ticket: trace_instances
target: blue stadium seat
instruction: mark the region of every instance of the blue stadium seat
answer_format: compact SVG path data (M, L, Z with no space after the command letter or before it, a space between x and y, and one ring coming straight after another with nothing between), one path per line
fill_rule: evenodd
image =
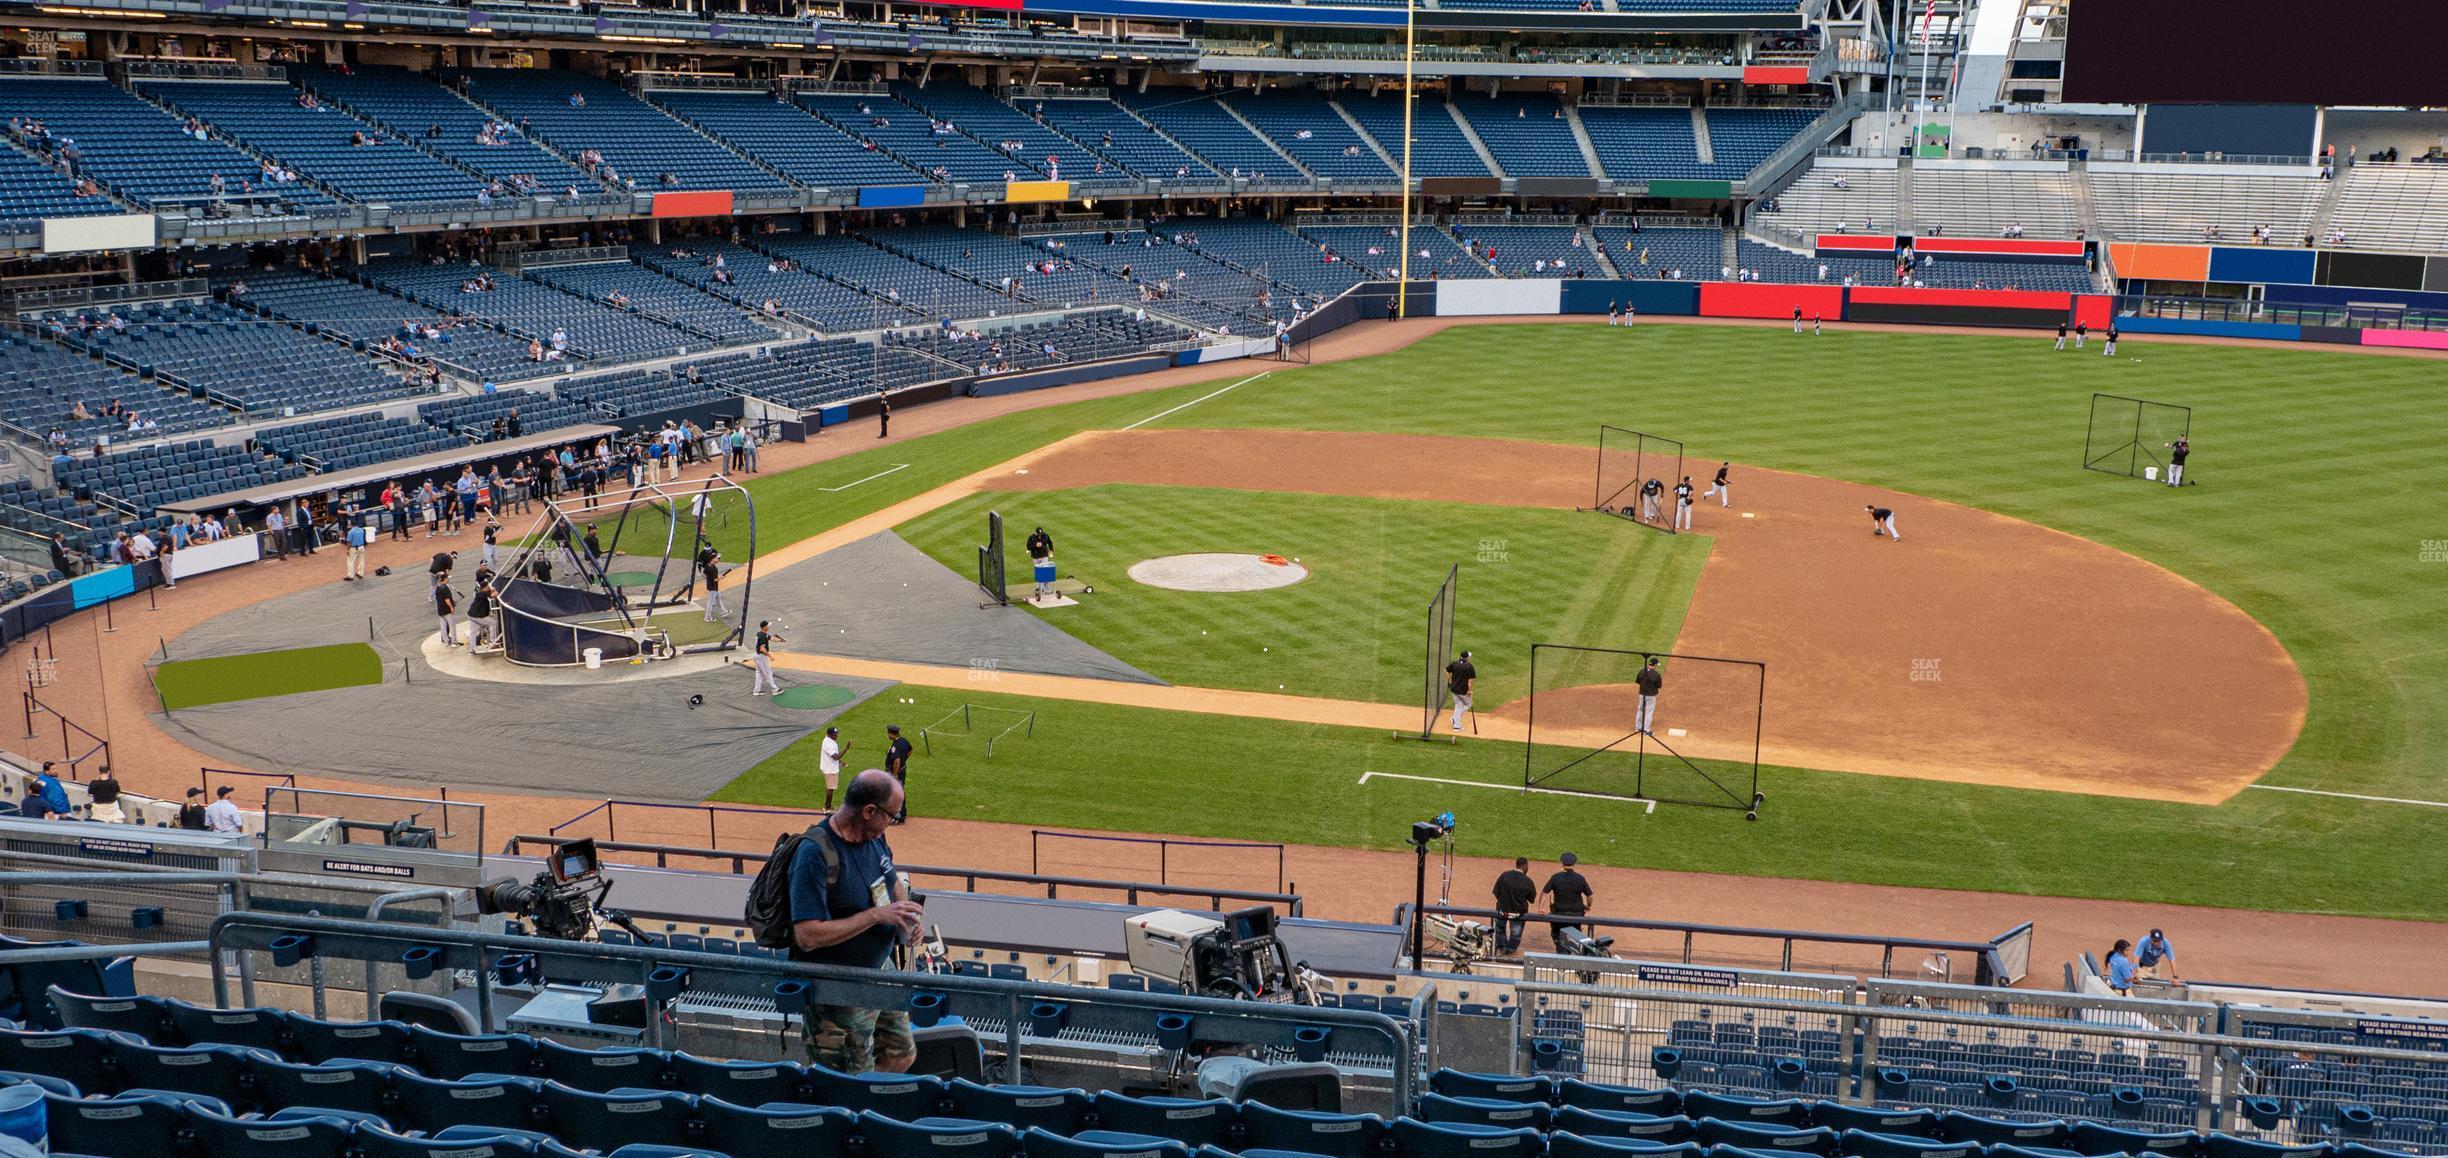
M168 999L165 1003L173 1031L184 1044L221 1044L253 1048L276 1054L285 1054L290 1046L285 1014L278 1009L258 1008L221 1009Z
M1550 1111L1544 1103L1472 1097L1451 1097L1435 1093L1420 1096L1417 1116L1423 1120L1436 1123L1463 1123L1510 1129L1531 1129L1544 1132L1548 1127Z
M1840 1144L1844 1153L1852 1158L1980 1158L1982 1148L1980 1144L1966 1141L1948 1142L1922 1137L1883 1134L1849 1128L1840 1135Z
M1448 1096L1545 1103L1554 1101L1556 1083L1543 1076L1524 1076L1472 1073L1442 1067L1430 1075L1430 1088L1434 1093Z
M693 1147L640 1144L633 1143L608 1151L606 1158L732 1158L712 1150Z
M1240 1115L1248 1145L1256 1148L1299 1151L1331 1158L1373 1158L1384 1129L1384 1121L1374 1115L1285 1110L1254 1102L1242 1104Z
M680 1051L670 1055L669 1073L678 1089L700 1097L717 1097L736 1106L756 1106L771 1102L799 1102L806 1099L804 1075L798 1066L787 1061L722 1061L700 1058Z
M187 1125L194 1133L200 1153L206 1158L350 1158L353 1126L342 1118L314 1117L274 1120L232 1117L190 1106L186 1113Z
M108 1158L124 1155L163 1156L178 1154L186 1124L182 1104L170 1098L146 1096L106 1099L77 1099L45 1094L51 1152L61 1154L79 1154Z
M1022 1135L1023 1152L1027 1158L1189 1158L1189 1148L1177 1140L1114 1131L1090 1130L1066 1137L1031 1125Z
M54 1076L73 1083L80 1091L90 1094L116 1089L123 1083L113 1068L107 1039L99 1031L70 1029L49 1031L0 1029L0 1069Z
M1674 1144L1692 1141L1696 1136L1694 1122L1682 1114L1655 1115L1583 1109L1578 1107L1566 1106L1556 1111L1552 1121L1552 1129L1572 1132L1590 1137L1625 1138L1658 1144Z
M911 1122L895 1121L871 1109L860 1113L859 1126L871 1158L1006 1158L1019 1148L1019 1136L1011 1127L1002 1123L943 1117L923 1117Z
M52 985L44 993L61 1027L92 1029L128 1034L147 1042L166 1044L170 1042L170 1018L167 1003L160 998L148 996L99 996L69 992Z
M1799 1128L1701 1117L1696 1123L1697 1140L1706 1147L1729 1146L1763 1152L1832 1155L1837 1151L1837 1139L1834 1132L1824 1127Z
M1935 1112L1927 1109L1905 1110L1850 1106L1831 1101L1818 1101L1811 1105L1810 1124L1829 1127L1840 1132L1851 1129L1904 1137L1938 1137L1939 1120Z
M1984 1145L2006 1144L2036 1148L2062 1148L2066 1143L2068 1128L2064 1121L2051 1119L2007 1120L1949 1111L1938 1116L1938 1128L1941 1136L1950 1140L1977 1142Z
M522 1076L530 1074L535 1050L535 1040L524 1034L453 1034L420 1025L409 1026L410 1041L417 1071L427 1077L448 1080L479 1074Z
M2290 1144L2242 1138L2222 1132L2213 1132L2202 1138L2201 1153L2204 1158L2321 1158L2331 1149L2326 1143Z
M123 1039L111 1043L112 1056L128 1087L210 1097L234 1106L243 1106L250 1100L248 1086L251 1052L228 1046L158 1047Z
M1390 1131L1398 1158L1533 1158L1545 1150L1544 1140L1539 1131L1453 1123L1433 1123L1405 1117L1395 1120Z
M1690 1142L1668 1144L1625 1138L1595 1137L1559 1130L1548 1134L1549 1158L1701 1158L1704 1152L1702 1147Z
M640 1047L609 1047L591 1048L569 1045L548 1039L536 1040L536 1060L543 1078L580 1091L607 1092L617 1089L663 1089L666 1069L665 1055L659 1050Z
M268 1109L306 1107L374 1115L388 1121L397 1108L390 1092L390 1068L378 1063L351 1061L309 1065L258 1058L251 1067L259 1103Z
M361 1127L355 1132L355 1139L365 1158L527 1158L537 1152L533 1140L514 1134L501 1134L479 1139L442 1139L430 1136L409 1137L386 1130Z
M1694 1119L1710 1118L1753 1125L1799 1126L1808 1122L1809 1104L1798 1099L1759 1099L1715 1094L1694 1090L1684 1094L1683 1112Z
M2190 1155L2198 1148L2199 1138L2191 1131L2149 1131L2122 1129L2088 1121L2073 1123L2067 1138L2067 1146L2081 1154L2092 1155L2126 1154L2139 1156L2150 1155Z
M1122 1132L1175 1139L1191 1146L1219 1145L1228 1140L1236 1117L1234 1104L1226 1099L1190 1099L1158 1096L1134 1097L1109 1091L1100 1091L1092 1095L1090 1108L1103 1128Z
M610 1150L629 1143L677 1146L691 1145L692 1123L695 1116L694 1100L683 1093L637 1089L614 1093L579 1089L549 1080L542 1087L542 1100L552 1124L552 1134L565 1143L579 1149Z
M858 1118L847 1109L780 1102L753 1107L738 1105L718 1097L704 1097L698 1103L699 1118L705 1128L704 1144L736 1158L843 1158L858 1130Z
M410 1059L410 1036L406 1025L392 1021L328 1021L290 1013L285 1020L292 1044L288 1056L295 1060L311 1063L340 1060L356 1060L408 1065Z
M399 1103L396 1124L404 1128L434 1132L456 1125L465 1125L512 1129L534 1129L540 1120L538 1084L531 1078L504 1076L439 1080L408 1071L393 1072L391 1084Z
M814 1063L805 1067L810 1099L816 1104L852 1107L873 1111L883 1116L905 1122L938 1115L947 1096L943 1080L927 1075L876 1073L849 1075Z
M1088 1105L1088 1096L1081 1090L1022 1085L986 1085L956 1078L948 1086L952 1116L1005 1123L1017 1129L1042 1128L1057 1134L1069 1134L1078 1128Z
M533 1148L533 1152L541 1158L580 1158L581 1152L565 1145L553 1135L536 1130L510 1130L494 1127L467 1125L445 1127L431 1136L446 1141L494 1142L509 1139L522 1140Z
M73 1082L48 1074L23 1072L0 1069L0 1087L18 1084L30 1084L47 1094L73 1098L82 1096L82 1092Z
M1559 1105L1586 1109L1652 1115L1670 1115L1682 1112L1682 1095L1672 1088L1641 1088L1606 1085L1567 1078L1557 1083Z

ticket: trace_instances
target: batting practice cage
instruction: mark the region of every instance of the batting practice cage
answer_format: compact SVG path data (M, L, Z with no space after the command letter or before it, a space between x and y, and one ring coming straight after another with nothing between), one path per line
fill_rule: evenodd
M1683 444L1678 440L1609 425L1600 426L1593 505L1587 509L1600 511L1672 533L1672 489L1683 475ZM1662 484L1656 493L1643 496L1643 486L1652 479Z
M1524 788L1535 791L1572 793L1741 810L1754 821L1764 798L1758 787L1766 666L1759 661L1540 642L1531 648ZM1638 677L1654 658L1661 682L1646 732L1641 728Z
M591 497L571 495L544 501L540 518L503 560L496 588L500 596L498 642L504 659L525 666L557 666L666 659L687 653L733 649L741 642L748 619L756 544L754 506L745 490L720 475L704 479L612 489ZM472 585L473 561L464 558L454 580L464 603ZM710 562L721 574L710 587L704 575Z
M1007 606L1009 599L1005 576L1005 554L1004 521L998 511L988 511L987 516L987 542L978 549L976 582L988 600L987 606Z
M2181 437L2189 437L2190 408L2101 393L2092 394L2083 465L2085 469L2164 480L2167 467L2168 445Z
M1449 686L1444 667L1458 657L1454 643L1454 617L1458 588L1458 564L1450 568L1427 609L1424 674L1424 714L1420 738L1424 740L1433 736L1437 719L1446 702Z

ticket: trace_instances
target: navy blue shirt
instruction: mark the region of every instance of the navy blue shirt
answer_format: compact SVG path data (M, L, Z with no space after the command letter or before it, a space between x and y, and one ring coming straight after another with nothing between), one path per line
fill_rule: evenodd
M856 845L842 840L828 824L822 825L816 837L801 844L791 866L789 895L793 922L834 920L887 904L893 897L891 850L882 836ZM898 926L889 922L872 927L843 942L811 951L793 950L794 960L872 968L885 964L895 940ZM824 888L825 862L818 841L829 841L840 859L840 878L831 890Z

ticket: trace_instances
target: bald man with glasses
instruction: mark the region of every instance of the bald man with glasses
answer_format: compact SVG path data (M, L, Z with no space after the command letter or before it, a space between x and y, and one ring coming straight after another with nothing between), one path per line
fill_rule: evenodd
M792 960L869 969L887 968L894 945L916 940L923 921L923 907L907 897L896 874L886 833L907 818L902 783L885 771L870 768L850 780L841 805L796 849L790 869L790 902L793 925ZM843 1073L906 1072L917 1056L906 1011L811 1004L805 1012L806 1042L810 1060Z

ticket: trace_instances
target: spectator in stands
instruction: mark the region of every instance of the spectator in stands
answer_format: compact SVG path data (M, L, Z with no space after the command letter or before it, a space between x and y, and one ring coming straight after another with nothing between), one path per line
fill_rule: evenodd
M2135 964L2141 977L2156 980L2163 978L2172 981L2177 980L2175 958L2172 946L2160 928L2152 928L2138 947Z
M1529 863L1526 858L1517 857L1512 868L1501 874L1493 886L1494 907L1497 914L1494 931L1496 953L1509 957L1519 952L1529 908L1536 898L1538 890L1527 870Z
M75 574L74 564L75 556L68 546L62 533L55 532L51 539L49 547L52 570L58 571L62 577L69 577Z
M126 823L126 817L120 801L121 787L106 764L97 778L86 785L91 801L87 819L105 823Z
M2106 984L2114 992L2120 995L2129 995L2138 968L2130 953L2132 946L2130 941L2119 937L2111 947L2104 962Z
M1594 893L1585 878L1576 871L1577 854L1567 851L1559 857L1560 869L1548 879L1541 891L1550 898L1549 914L1556 916L1578 917L1587 915ZM1568 928L1581 929L1578 923L1552 923L1549 930L1559 951L1563 944L1561 933Z
M233 792L232 786L225 784L214 790L214 801L203 809L204 827L210 831L224 833L237 833L242 831L243 825L239 808L230 798Z
M47 761L28 779L20 806L20 815L33 819L46 819L54 816L68 817L71 806L64 787L53 771L56 762Z
M917 937L924 911L902 893L885 834L907 818L902 784L881 770L869 769L850 780L842 804L793 852L789 880L794 960L870 969L883 969L894 945ZM906 1072L917 1056L906 1012L811 1004L806 1011L806 1038L811 1061L845 1073Z

